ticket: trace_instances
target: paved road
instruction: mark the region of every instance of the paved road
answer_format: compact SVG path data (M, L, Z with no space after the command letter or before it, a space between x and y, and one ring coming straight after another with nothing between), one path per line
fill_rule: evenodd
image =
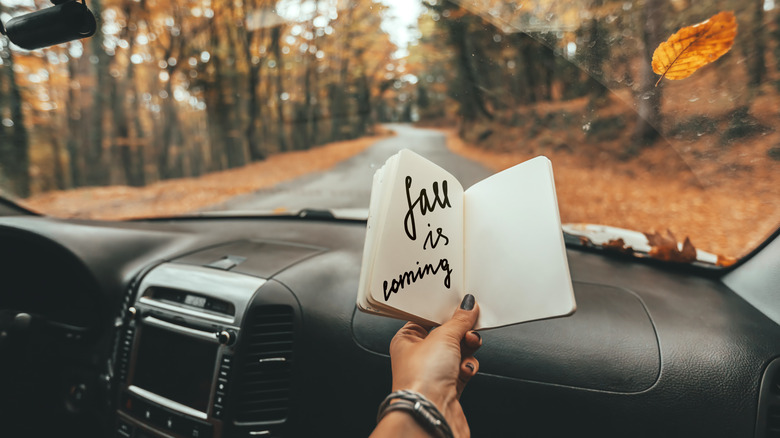
M387 126L398 134L380 141L356 156L341 163L328 171L313 173L273 187L237 197L211 210L252 211L282 209L296 211L305 208L323 209L328 208L368 208L373 174L388 158L403 148L410 149L440 165L455 176L466 188L493 173L481 165L452 153L446 148L444 135L436 131L416 128L406 125L395 124Z

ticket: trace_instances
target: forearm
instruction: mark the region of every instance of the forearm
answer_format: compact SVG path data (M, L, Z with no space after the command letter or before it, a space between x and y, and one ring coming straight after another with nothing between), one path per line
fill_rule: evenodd
M423 428L408 412L398 411L394 411L387 414L379 423L370 437L373 438L398 437L421 438L430 438L430 436Z

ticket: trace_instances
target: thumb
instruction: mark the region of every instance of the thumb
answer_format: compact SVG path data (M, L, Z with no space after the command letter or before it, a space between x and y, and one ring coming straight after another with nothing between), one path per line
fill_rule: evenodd
M474 296L471 294L466 294L463 299L459 308L454 313L452 318L431 333L440 336L445 336L459 343L461 339L465 336L466 332L473 328L479 315L479 307L476 303Z

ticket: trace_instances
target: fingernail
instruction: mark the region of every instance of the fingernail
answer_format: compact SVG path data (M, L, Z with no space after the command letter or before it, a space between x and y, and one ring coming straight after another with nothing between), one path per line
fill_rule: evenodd
M474 331L470 332L472 333L476 336L477 336L479 340L482 340L481 335L478 331Z
M471 294L466 294L463 299L460 306L461 309L469 311L473 310L475 303L475 299L473 295Z
M474 365L472 363L468 362L465 365L469 370L473 372L474 370Z

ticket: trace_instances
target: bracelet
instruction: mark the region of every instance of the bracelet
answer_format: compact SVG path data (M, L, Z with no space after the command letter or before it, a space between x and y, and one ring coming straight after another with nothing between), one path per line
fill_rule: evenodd
M453 438L453 434L451 429L443 416L436 406L421 394L413 391L405 390L399 390L388 395L380 405L377 416L377 424L390 412L398 410L409 412L418 423L429 433L437 438ZM394 402L390 402L395 399L399 399Z

